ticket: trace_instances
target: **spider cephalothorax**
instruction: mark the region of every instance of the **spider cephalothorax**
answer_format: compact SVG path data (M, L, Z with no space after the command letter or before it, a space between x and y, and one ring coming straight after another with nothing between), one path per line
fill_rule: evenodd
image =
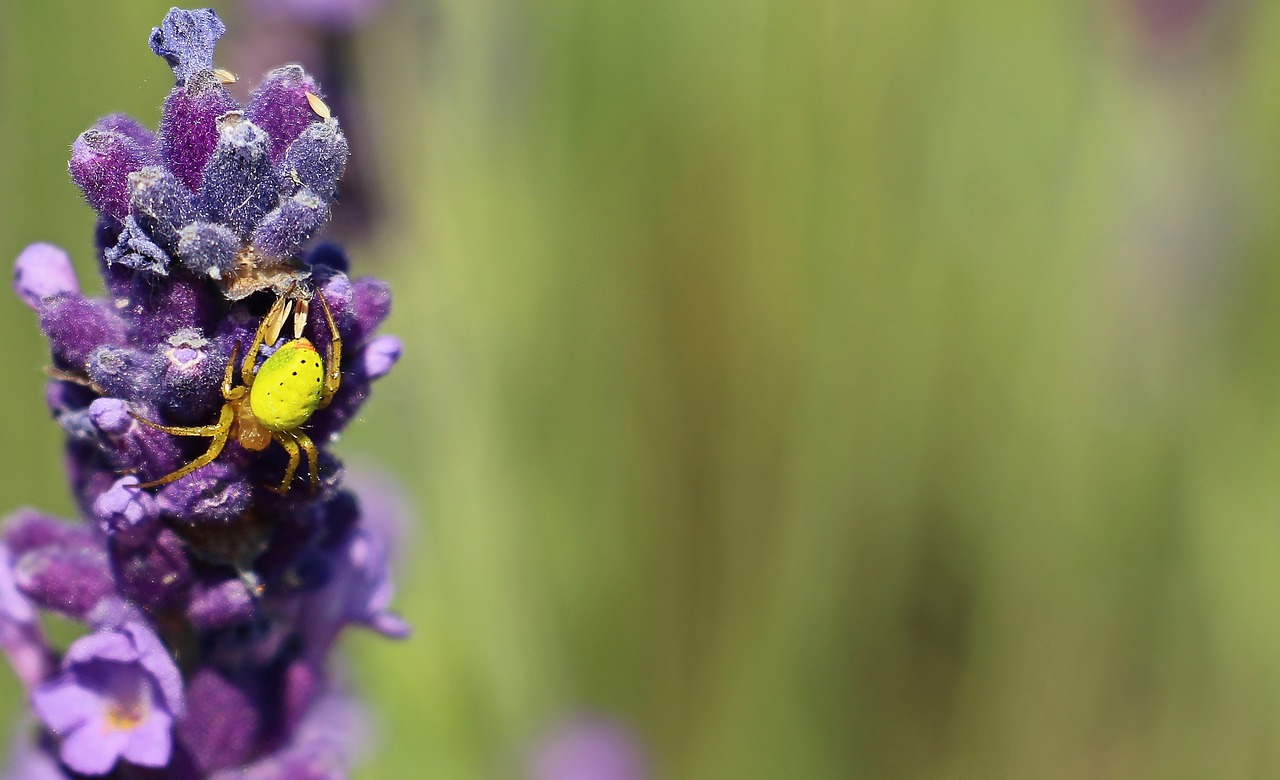
M217 421L211 425L188 427L165 426L135 415L138 422L173 435L213 437L209 447L204 454L170 474L137 486L145 488L173 482L214 461L232 436L247 450L258 451L265 449L274 438L287 450L289 460L278 492L287 492L299 464L302 450L307 454L312 490L318 487L318 452L311 438L300 429L317 410L327 407L339 388L342 341L325 297L317 290L313 295L319 300L331 335L328 353L324 361L310 341L302 336L309 304L306 298L293 294L279 297L261 322L241 366L241 385L233 386L239 343L235 344L224 374L221 391L225 401ZM275 343L293 308L295 339L282 345L254 372L260 348Z

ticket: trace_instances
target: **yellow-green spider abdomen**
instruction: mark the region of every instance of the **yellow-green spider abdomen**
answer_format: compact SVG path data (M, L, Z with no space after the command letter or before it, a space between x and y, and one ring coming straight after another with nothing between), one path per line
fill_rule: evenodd
M258 370L250 390L250 405L254 415L262 426L272 431L282 431L294 429L306 422L318 407L322 394L324 370L323 359L309 340L303 338L287 342L268 358Z

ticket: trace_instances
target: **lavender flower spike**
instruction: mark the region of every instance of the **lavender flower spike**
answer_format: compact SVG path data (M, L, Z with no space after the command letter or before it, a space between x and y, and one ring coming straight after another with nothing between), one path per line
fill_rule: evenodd
M247 107L236 102L213 69L215 43L225 29L213 11L172 9L151 37L152 48L172 67L178 82L164 104L158 135L120 114L103 118L72 146L71 176L98 214L95 236L108 299L83 294L64 250L33 243L16 259L14 292L36 312L51 349L47 401L64 440L68 482L80 519L72 524L24 510L6 520L0 539L0 645L28 693L39 724L12 770L15 777L183 780L241 777L340 780L359 753L359 729L342 725L359 709L334 691L329 670L337 638L352 625L402 639L409 628L392 610L389 510L375 498L364 506L344 484L344 469L328 449L402 354L399 339L376 332L391 308L389 287L376 279L349 279L346 253L332 245L310 246L335 206L348 146L337 119L318 100L319 84L297 66L276 70ZM62 655L45 641L40 616L46 611L78 623L86 630ZM256 377L267 390L265 401L249 392ZM286 423L256 431L265 414ZM279 320L283 339L268 334ZM241 372L253 343L258 353Z

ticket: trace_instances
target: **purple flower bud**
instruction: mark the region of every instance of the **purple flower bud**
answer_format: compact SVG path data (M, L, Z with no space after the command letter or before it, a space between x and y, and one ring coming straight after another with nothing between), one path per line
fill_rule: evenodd
M98 131L119 133L133 140L144 152L149 157L154 157L156 151L157 141L155 134L136 120L125 114L118 113L105 116L94 123L93 128Z
M138 224L131 214L125 218L123 229L120 233L116 245L106 250L104 257L109 266L119 265L137 271L143 271L163 276L169 272L170 257Z
M143 277L135 284L123 312L130 318L135 343L156 346L167 344L174 334L184 330L212 328L223 311L222 303L206 282L183 276L164 278Z
M164 163L190 191L196 192L200 190L203 172L219 141L218 118L239 108L238 104L214 74L201 72L178 84L165 101L160 124L160 151Z
M102 215L122 221L128 212L128 175L153 162L151 154L142 148L135 139L122 133L92 129L81 134L73 144L69 168L73 179L80 188L91 206Z
M117 398L100 398L95 400L90 405L89 410L93 423L108 436L119 436L137 425L128 411L127 403Z
M330 119L322 122L313 122L289 145L281 165L284 179L299 188L308 187L323 199L331 199L335 193L337 184L344 171L349 151L348 143L336 120Z
M91 775L105 775L120 759L139 766L160 767L167 765L172 751L172 723L184 710L180 674L167 652L148 628L134 622L118 630L101 631L81 638L71 645L64 660L61 674L32 692L32 703L42 722L61 740L60 759L74 771Z
M248 237L255 225L277 204L281 187L268 155L270 140L265 132L243 117L242 112L232 111L218 118L219 141L204 170L200 201L205 213L210 220L228 225L242 236Z
M125 327L117 314L100 301L87 299L77 294L66 294L45 300L38 311L41 327L49 339L53 358L58 365L75 371L83 370L90 354L100 346L122 344L125 337Z
M94 351L89 357L85 365L88 376L109 395L122 398L134 399L151 395L158 382L159 362L153 353L137 349L104 346Z
M169 253L177 253L180 229L195 219L195 210L192 194L168 170L158 166L148 166L128 176L131 213L137 224L156 244Z
M114 592L114 586L108 569L106 551L82 528L81 533L66 543L42 546L29 550L17 557L14 566L14 579L18 588L34 602L44 608L54 610L77 619L83 618L104 596Z
M79 293L79 286L68 255L65 251L54 245L46 243L33 243L24 249L16 259L14 287L20 297L32 308L38 310L43 299L67 293Z
M317 117L308 100L307 92L322 97L320 89L316 83L299 65L291 64L271 71L251 96L246 112L248 119L266 131L271 138L270 154L272 161L278 161L288 147Z
M172 530L165 528L158 533L153 543L140 547L133 547L113 541L110 547L111 561L119 593L143 607L158 610L176 606L186 597L190 587L191 567L181 540Z
M303 189L266 215L251 238L255 249L269 256L280 258L290 257L298 253L329 219L329 206L309 189Z
M374 338L364 347L360 354L361 366L366 376L371 380L377 379L387 374L398 360L402 350L402 345L399 339L390 335L383 335Z
M186 267L198 275L217 280L227 278L235 267L236 255L240 251L242 242L238 235L229 228L219 224L207 222L196 222L181 229L178 250L179 258Z
M252 487L246 479L242 467L225 454L213 463L177 481L164 486L157 495L162 512L187 524L200 524L209 523L227 525L234 523L250 506L253 494ZM163 475L148 475L149 479Z
M131 475L118 479L112 488L101 494L94 502L93 513L103 534L126 546L136 546L148 543L156 533L159 522L159 508L150 494L137 488L139 481L137 477Z
M106 437L111 447L109 462L118 470L136 470L144 467L157 469L166 473L177 467L181 460L176 439L168 434L142 425L131 416L126 402L117 398L98 398L88 406L90 420Z
M149 42L153 52L164 59L172 68L179 84L199 72L212 70L214 51L217 41L226 31L225 25L212 9L184 10L173 7L166 15L160 26L153 28Z
M390 314L392 298L389 285L380 279L369 277L361 277L353 282L353 304L355 311L355 326L351 335L353 342L362 342L380 326Z
M242 580L232 577L214 581L200 581L195 584L185 615L199 629L224 629L247 621L254 616L256 609L254 598Z
M29 687L43 680L52 670L53 665L51 653L47 646L33 606L18 587L13 568L13 554L6 545L0 544L0 644L20 681Z
M172 424L185 425L203 425L215 419L223 402L220 387L229 353L221 351L195 328L184 328L169 337L161 352L160 397L158 404L164 418Z
M246 762L259 747L264 724L260 703L249 691L211 668L202 668L193 675L188 684L188 714L178 725L178 736L205 773Z
M16 511L6 522L3 537L6 545L15 559L29 551L48 546L72 546L80 544L86 532L84 528L64 522L28 509Z
M306 254L304 258L306 264L322 268L328 271L336 271L345 274L349 271L349 260L341 247L331 242L323 241L313 246Z
M350 623L361 624L391 638L406 638L410 629L401 618L388 610L395 591L390 581L386 547L386 541L359 527L345 537L339 544L333 555L335 570L329 586L307 599L300 622L305 637L308 657L314 660L323 659L342 627Z

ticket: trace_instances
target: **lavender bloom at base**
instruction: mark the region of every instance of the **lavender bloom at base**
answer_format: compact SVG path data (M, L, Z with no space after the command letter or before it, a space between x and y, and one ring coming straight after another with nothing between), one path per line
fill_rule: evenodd
M37 715L60 741L59 753L63 763L78 773L103 776L121 759L140 766L161 767L168 763L172 752L172 723L184 713L181 676L165 648L148 628L134 622L116 630L102 631L79 639L68 649L60 675L36 688L31 698Z
M528 780L647 780L650 776L645 758L639 744L631 733L620 725L610 720L587 716L570 721L553 730L536 748L529 762L527 776Z
M83 295L65 251L34 243L17 258L13 288L38 315L53 360L45 398L66 443L64 464L81 523L68 523L25 510L7 520L0 543L0 644L28 692L41 727L13 767L30 778L197 780L210 777L343 778L355 754L358 729L325 730L340 719L329 671L334 641L349 624L402 638L408 627L390 611L389 539L377 500L364 508L344 486L344 467L327 449L400 356L400 341L376 332L390 309L389 289L380 280L349 279L346 253L331 244L305 250L333 207L348 148L337 119L316 102L320 86L297 65L275 70L244 107L231 98L214 67L214 45L225 29L213 10L172 10L151 37L152 49L172 66L176 82L163 108L158 135L121 114L102 118L73 145L70 173L98 214L94 240L108 298ZM254 442L242 435L257 417L230 417L267 357L301 345L334 359L328 409L308 408L288 436ZM279 341L260 344L256 362L241 365L268 312L288 302L298 308ZM39 611L56 613L87 627L62 655L44 640ZM292 482L282 477L294 442L306 448L304 466ZM329 306L332 328L322 306L307 304L317 291ZM214 423L236 419L235 430Z

